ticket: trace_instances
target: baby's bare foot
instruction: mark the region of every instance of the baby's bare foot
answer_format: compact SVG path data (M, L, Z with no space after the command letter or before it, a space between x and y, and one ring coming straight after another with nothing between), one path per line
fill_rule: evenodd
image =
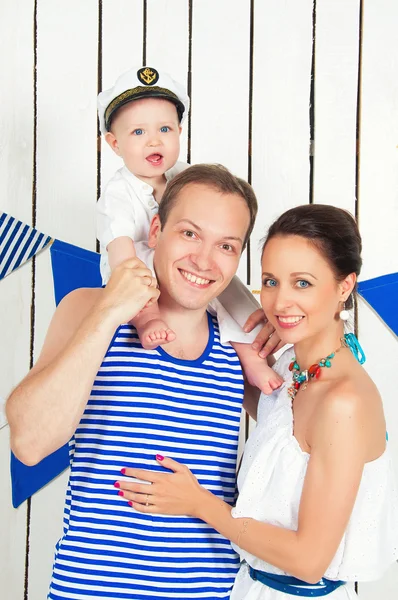
M272 368L268 366L264 359L261 364L257 363L256 368L252 368L246 364L245 374L250 384L261 390L264 394L269 395L283 384L283 380Z
M139 335L142 346L146 349L153 349L160 345L166 344L175 340L176 336L174 332L160 319L152 319L145 324L141 329L140 327Z

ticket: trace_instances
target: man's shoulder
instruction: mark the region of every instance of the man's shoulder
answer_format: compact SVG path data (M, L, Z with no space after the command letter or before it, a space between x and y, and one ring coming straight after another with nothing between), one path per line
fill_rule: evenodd
M72 291L63 298L56 310L56 315L59 321L64 325L68 324L70 327L74 322L78 326L83 319L88 315L94 305L99 299L103 293L103 288L80 288Z
M100 297L103 292L101 288L83 288L72 291L64 297L57 307L52 319L38 361L32 370L37 370L50 363L56 355L64 349L69 341L76 333L84 320Z

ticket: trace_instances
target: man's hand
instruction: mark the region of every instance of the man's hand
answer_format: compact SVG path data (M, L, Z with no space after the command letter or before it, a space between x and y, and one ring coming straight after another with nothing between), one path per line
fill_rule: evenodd
M98 305L98 309L110 312L114 317L116 326L128 322L133 318L146 306L148 306L158 299L160 293L157 287L157 283L151 272L138 258L134 257L123 262L115 268L105 288Z
M274 328L267 319L262 309L259 309L252 313L247 320L244 327L244 332L251 332L255 327L261 323L265 324L253 343L252 348L259 353L260 358L266 358L269 354L273 354L283 347L284 344L276 333Z

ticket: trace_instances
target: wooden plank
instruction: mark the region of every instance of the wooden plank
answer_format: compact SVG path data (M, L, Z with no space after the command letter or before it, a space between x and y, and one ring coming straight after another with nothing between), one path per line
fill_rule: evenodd
M146 46L146 64L159 70L167 72L177 81L187 88L188 81L189 17L189 3L185 0L164 0L160 3L156 0L147 0ZM180 160L187 161L188 134L188 119L184 123L181 138Z
M398 50L396 42L396 24L398 20L398 4L393 0L382 0L376 4L363 2L362 58L360 140L359 221L363 242L363 280L380 275L397 271L398 191L397 180L397 142L398 120L397 102L398 92ZM359 309L359 337L367 355L367 369L378 387L383 398L389 434L389 442L392 452L396 474L398 477L398 414L393 376L398 360L398 351L396 339L367 306ZM375 592L385 600L395 600L398 586L398 570L396 566L380 582L359 584L359 596L361 600L373 600Z
M112 86L120 74L137 65L142 65L143 49L143 0L113 0L103 2L102 13L102 50L101 54L102 64L102 82L100 82L100 90L108 89ZM116 156L103 139L101 145L101 186L103 186L123 164L120 158Z
M216 3L211 0L204 0L193 4L192 33L191 153L191 163L221 163L231 170L234 174L248 181L249 98L250 72L250 0L232 3L227 0L220 0ZM246 254L243 255L238 273L242 281L246 282Z
M344 0L325 0L316 3L315 74L314 80L315 90L314 159L313 202L328 204L345 208L355 215L356 157L356 138L359 38L359 24L360 0L348 2Z
M32 103L33 83L33 50L31 46L33 0L4 0L0 7L0 86L2 93L0 120L1 145L0 160L0 187L1 209L27 223L31 221L33 143L33 107ZM0 396L4 399L28 371L30 356L29 348L30 336L31 265L24 265L20 270L11 274L0 283L0 329L1 333L0 356L1 369ZM0 498L0 588L9 600L22 600L24 591L26 524L26 505L21 506L18 510L12 509L9 467L10 454L9 445L9 430L6 426L0 432L0 478L2 482Z
M394 378L398 362L398 345L396 339L379 318L364 302L360 300L359 307L359 334L360 342L366 354L367 360L364 366L377 386L383 401L389 439L389 444L395 470L396 479L398 479L398 416ZM376 595L384 600L395 600L397 596L398 582L398 567L397 562L380 580L373 582L359 583L359 600L374 600Z
M37 228L57 238L90 249L95 249L95 209L97 186L97 122L96 115L98 35L98 6L96 2L82 3L77 0L59 1L44 0L38 4L37 93ZM62 530L62 514L65 479L61 478L48 486L32 498L29 582L29 600L40 600L47 595L54 554L54 546ZM35 358L37 358L54 309L52 274L48 251L38 258L36 271Z
M299 3L294 0L289 0L282 3L274 0L255 3L254 26L253 134L252 147L252 183L259 199L259 213L252 237L251 252L251 289L259 289L261 284L260 241L273 220L290 207L308 202L309 196L309 106L312 48L312 0L305 0Z

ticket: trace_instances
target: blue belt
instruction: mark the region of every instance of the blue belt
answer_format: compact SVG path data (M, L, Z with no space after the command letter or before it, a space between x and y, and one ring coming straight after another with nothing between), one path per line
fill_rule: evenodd
M249 566L249 570L250 576L253 580L258 581L271 588L291 595L297 596L314 597L327 595L346 583L343 581L334 581L323 578L316 584L311 584L291 576L273 574L258 570L255 569Z

